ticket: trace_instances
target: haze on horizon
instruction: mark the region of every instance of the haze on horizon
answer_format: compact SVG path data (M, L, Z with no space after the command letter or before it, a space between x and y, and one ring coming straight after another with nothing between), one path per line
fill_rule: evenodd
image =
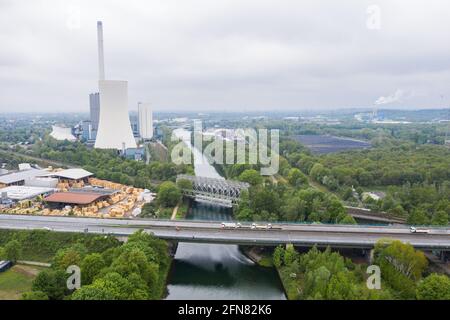
M220 2L203 0L166 1L112 1L0 0L0 112L87 112L89 108L88 94L97 91L98 74L96 20L103 20L106 73L107 79L129 80L129 108L135 110L138 101L150 102L157 111L189 111L210 112L233 111L296 111L320 109L371 107L376 103L383 108L441 108L450 106L450 2L445 0L375 0L350 0L342 3L332 0L301 1L289 0L225 0Z

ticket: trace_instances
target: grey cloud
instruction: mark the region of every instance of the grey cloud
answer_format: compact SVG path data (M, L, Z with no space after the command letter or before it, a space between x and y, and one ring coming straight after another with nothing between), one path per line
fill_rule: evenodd
M450 3L445 0L423 1L419 0L403 1L380 0L375 2L381 9L381 30L369 30L366 26L366 8L374 2L364 0L338 1L250 0L210 1L206 0L166 1L70 1L44 0L31 2L23 0L10 1L0 0L0 91L0 112L12 109L24 111L48 110L88 111L88 93L97 89L96 20L104 20L106 73L108 78L129 80L129 107L135 110L137 101L151 101L158 111L188 110L215 111L287 109L300 111L306 109L369 106L379 97L389 95L399 88L420 94L391 105L398 107L430 108L441 105L440 93L450 97L450 58L450 44L447 40L450 27ZM71 15L79 8L79 27L70 23Z

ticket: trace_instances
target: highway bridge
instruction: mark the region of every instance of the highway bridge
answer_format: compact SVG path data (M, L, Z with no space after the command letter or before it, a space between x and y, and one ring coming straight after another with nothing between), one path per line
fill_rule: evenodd
M223 229L221 223L208 221L127 219L99 219L91 218L7 215L0 215L0 229L20 229L24 230L39 229L51 230L58 232L82 232L100 234L109 234L117 236L128 236L140 228L160 238L180 242L196 242L247 245L267 245L292 244L296 246L329 246L339 248L352 248L371 249L378 240L384 238L397 239L411 244L418 249L450 251L450 228L429 228L429 233L411 233L409 228L405 226L372 226L350 225L290 224L275 224L273 229L266 230L254 229L247 227Z

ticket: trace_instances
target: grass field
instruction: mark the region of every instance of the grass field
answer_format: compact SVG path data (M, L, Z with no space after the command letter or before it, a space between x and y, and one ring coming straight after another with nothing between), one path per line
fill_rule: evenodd
M16 300L20 299L23 293L31 290L32 281L38 273L42 268L38 267L34 267L22 265L16 265L8 270L4 272L0 273L0 300Z

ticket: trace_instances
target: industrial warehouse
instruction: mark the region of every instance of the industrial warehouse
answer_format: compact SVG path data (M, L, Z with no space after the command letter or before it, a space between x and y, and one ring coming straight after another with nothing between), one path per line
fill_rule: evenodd
M0 175L0 213L15 214L27 214L51 216L75 216L105 218L111 218L131 217L139 215L144 204L152 201L154 196L150 191L95 178L93 174L83 169L56 169L50 168L44 169L23 165L24 170L19 170L15 172Z

